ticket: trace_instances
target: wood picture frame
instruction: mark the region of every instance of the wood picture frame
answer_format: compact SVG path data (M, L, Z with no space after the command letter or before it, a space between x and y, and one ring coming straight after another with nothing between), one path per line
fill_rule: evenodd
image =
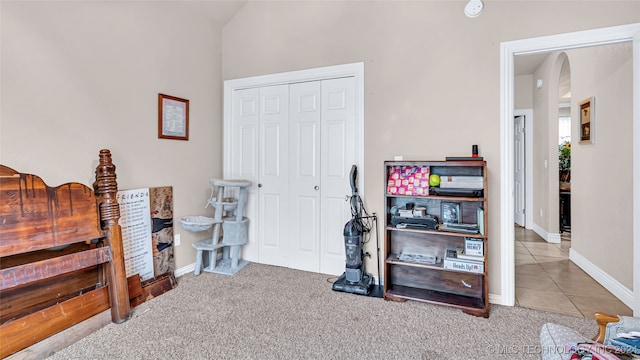
M595 101L594 97L590 97L580 102L579 101L580 125L579 129L580 133L579 144L592 144L594 141L594 122L595 118L594 105Z
M188 140L189 136L189 100L176 97L159 93L158 96L158 138L180 140Z
M462 219L461 208L461 204L458 202L452 202L443 201L441 204L441 208L442 224L456 224L461 223Z

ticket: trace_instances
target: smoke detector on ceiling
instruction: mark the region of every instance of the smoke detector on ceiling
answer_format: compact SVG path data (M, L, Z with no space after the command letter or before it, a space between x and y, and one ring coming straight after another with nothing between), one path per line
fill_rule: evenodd
M480 15L483 9L484 5L482 1L480 0L470 0L466 5L464 9L464 12L466 16L471 18L476 17Z

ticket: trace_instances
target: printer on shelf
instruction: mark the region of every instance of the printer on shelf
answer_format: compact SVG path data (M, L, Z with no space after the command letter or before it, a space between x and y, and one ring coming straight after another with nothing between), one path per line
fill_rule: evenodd
M483 176L440 176L440 187L443 188L471 189L484 189Z

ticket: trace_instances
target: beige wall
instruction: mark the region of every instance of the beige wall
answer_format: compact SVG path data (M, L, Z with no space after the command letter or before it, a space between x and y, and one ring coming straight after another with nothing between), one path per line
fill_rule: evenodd
M429 1L389 2L312 2L249 2L223 29L223 80L361 61L365 64L365 182L364 202L370 212L383 213L383 161L401 153L406 160L437 160L449 155L469 155L472 145L477 143L489 166L489 213L490 235L497 236L499 227L500 151L500 97L499 42L636 22L640 21L640 1L615 2L576 2L486 1L484 14L471 20L463 15L464 1L438 2ZM490 237L490 293L500 295L500 238Z
M517 76L514 79L514 109L530 109L534 107L532 103L533 99L533 74Z
M365 201L368 211L382 213L383 161L401 153L407 159L442 159L448 155L468 155L472 144L478 144L489 165L490 234L497 235L499 226L500 153L499 136L499 42L587 29L640 22L640 1L558 1L552 2L486 1L484 14L472 20L462 14L465 1L353 2L249 2L222 31L194 6L201 2L1 2L0 162L24 172L39 173L50 186L76 180L91 185L98 151L102 148L112 149L120 188L174 186L174 217L207 213L203 206L209 194L208 178L222 174L221 149L222 80L353 62L365 62ZM157 95L161 92L191 100L190 141L157 140ZM490 293L500 294L499 238L490 239ZM178 269L194 262L195 254L190 244L199 237L176 227L184 239L175 256Z
M1 2L1 83L0 162L17 170L39 174L49 186L72 181L92 185L99 149L110 148L117 171L119 188L125 189L173 185L175 230L182 233L182 245L176 248L176 264L178 268L194 263L195 253L190 244L198 239L194 234L183 231L176 219L189 214L202 214L210 191L208 178L221 175L221 30L189 4L162 2ZM157 139L157 93L164 93L190 100L190 128L189 141Z
M571 65L572 106L572 249L587 259L629 289L633 289L632 263L633 259L633 221L632 134L632 47L630 43L566 51ZM591 96L595 97L594 143L589 145L579 145L579 126L578 103ZM611 254L615 254L615 261L611 261Z
M536 70L532 76L536 80L531 83L534 113L539 114L539 118L534 119L532 126L533 134L532 154L533 184L533 203L531 207L534 229L549 241L552 235L559 241L559 192L555 190L559 188L558 146L559 88L561 68L564 62L568 61L566 53L554 52L549 55ZM539 88L534 84L538 79L542 80L542 86Z
M550 147L556 142L554 138L550 138L549 134L553 129L550 119L555 118L557 124L557 117L550 114L553 109L557 110L557 101L556 97L558 86L558 76L551 76L555 65L558 61L558 53L553 53L547 57L534 73L533 79L543 79L543 86L533 91L533 110L536 115L532 124L533 136L532 152L533 190L533 203L531 207L533 223L548 233L551 225L548 217L557 215L557 206L555 213L551 212L549 198L551 193L550 188L551 173L557 169L557 156L549 157ZM559 224L555 221L556 233ZM555 194L556 199L559 194Z

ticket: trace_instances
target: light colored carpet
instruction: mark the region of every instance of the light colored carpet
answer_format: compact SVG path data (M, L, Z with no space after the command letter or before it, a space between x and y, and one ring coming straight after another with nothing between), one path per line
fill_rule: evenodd
M177 288L135 308L133 317L122 325L111 324L53 355L49 359L309 359L540 359L539 332L544 323L553 322L568 326L589 337L595 335L598 325L592 320L515 307L492 306L489 319L471 316L453 308L413 301L401 303L331 291L330 276L252 263L233 276L206 273L196 276L190 274L179 277Z

